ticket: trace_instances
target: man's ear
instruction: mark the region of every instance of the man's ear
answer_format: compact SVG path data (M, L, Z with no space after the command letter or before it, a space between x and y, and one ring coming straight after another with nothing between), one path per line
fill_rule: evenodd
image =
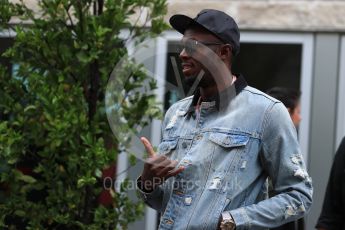
M224 46L223 44L220 50L220 58L223 60L229 60L232 54L232 48L230 44L225 44Z
M225 46L224 44L220 50L220 57L223 59L229 59L231 55L232 49L232 48L229 44L225 44Z

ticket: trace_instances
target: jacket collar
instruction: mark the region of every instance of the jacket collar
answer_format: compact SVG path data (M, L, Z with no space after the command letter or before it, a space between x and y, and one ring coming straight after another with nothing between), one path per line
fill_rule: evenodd
M227 106L232 98L233 97L238 95L247 85L247 83L242 74L235 74L237 78L233 85L220 92L213 96L202 101L210 102L214 101L215 103L216 108L218 111L223 108ZM192 102L186 112L186 114L190 115L194 112L200 98L200 89L198 88L195 92L194 96L193 94Z

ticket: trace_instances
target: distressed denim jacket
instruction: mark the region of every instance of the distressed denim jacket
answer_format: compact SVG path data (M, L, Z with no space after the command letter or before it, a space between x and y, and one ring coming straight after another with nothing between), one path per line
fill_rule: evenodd
M308 176L297 139L297 134L287 110L281 102L247 85L243 77L239 76L235 83L236 94L231 101L221 96L214 101L202 102L199 107L199 112L195 113L194 106L198 99L198 95L186 98L176 103L167 111L162 128L163 139L158 148L158 154L164 154L170 158L179 161L179 165L183 165L186 169L176 176L167 180L159 187L149 194L139 190L141 196L148 205L161 213L161 219L159 229L217 229L222 212L230 212L236 224L236 230L249 229L264 229L278 226L302 217L310 208L312 201L312 189L311 178ZM267 177L271 178L275 195L271 198L265 199Z

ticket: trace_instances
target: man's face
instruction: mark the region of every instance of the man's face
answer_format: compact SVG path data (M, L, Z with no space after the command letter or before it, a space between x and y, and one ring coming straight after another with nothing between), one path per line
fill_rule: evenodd
M208 86L215 85L215 82L211 74L209 69L204 66L201 62L205 63L209 62L207 55L204 54L211 51L210 49L216 52L218 48L223 44L218 38L211 34L196 28L191 29L187 29L184 34L181 44L184 44L187 48L182 50L179 56L182 62L182 70L185 77L185 81L187 85L192 86L196 80L199 74L203 69L204 73L199 83L199 86L204 87ZM201 52L205 50L207 52Z
M300 103L299 101L297 105L293 110L289 109L290 115L291 118L295 126L298 127L300 123L302 118L301 115L301 110Z

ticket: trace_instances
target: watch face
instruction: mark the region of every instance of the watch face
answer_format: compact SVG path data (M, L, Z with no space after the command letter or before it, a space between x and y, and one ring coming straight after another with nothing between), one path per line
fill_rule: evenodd
M233 225L233 223L229 222L225 223L225 226L228 227L232 227Z
M233 219L231 215L227 213L223 213L222 215L221 228L223 230L234 230L236 225L235 224Z
M223 223L222 224L224 228L221 229L231 230L235 229L235 225L233 221L231 220L223 220Z

